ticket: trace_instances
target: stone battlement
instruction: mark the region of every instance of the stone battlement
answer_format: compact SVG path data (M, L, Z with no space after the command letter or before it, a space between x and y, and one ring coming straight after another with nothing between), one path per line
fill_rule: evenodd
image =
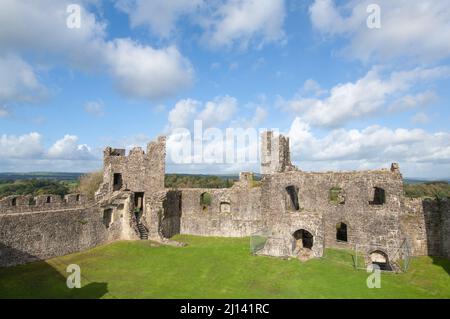
M28 195L10 196L0 199L0 214L6 214L21 213L42 211L59 210L67 209L84 207L90 202L86 196L82 194L69 194L63 197L59 195L47 194L49 195L42 195L34 196Z

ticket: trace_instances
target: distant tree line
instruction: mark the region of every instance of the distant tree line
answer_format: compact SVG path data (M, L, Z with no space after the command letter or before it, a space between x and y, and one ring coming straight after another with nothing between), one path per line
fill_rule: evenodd
M36 195L54 194L63 196L69 193L78 192L85 194L92 199L103 180L103 175L101 171L81 175L78 181L68 180L36 179L16 180L8 179L0 180L0 198L13 195ZM228 188L232 186L238 177L228 176L198 175L176 174L166 174L165 179L165 187L170 188ZM437 199L450 198L450 183L443 181L427 182L414 184L406 183L404 185L405 196L412 198L430 198ZM254 183L260 183L257 179Z
M33 195L33 196L49 194L54 194L63 196L71 192L71 187L68 182L52 180L42 179L31 179L29 180L20 180L10 181L4 180L0 182L0 198L13 195Z
M234 183L235 179L231 177L223 177L208 175L193 175L171 174L165 174L165 187L170 188L227 188L231 187Z
M415 198L430 198L437 199L450 198L450 186L448 182L442 181L437 181L435 182L428 182L416 184L404 184L404 189L406 197Z

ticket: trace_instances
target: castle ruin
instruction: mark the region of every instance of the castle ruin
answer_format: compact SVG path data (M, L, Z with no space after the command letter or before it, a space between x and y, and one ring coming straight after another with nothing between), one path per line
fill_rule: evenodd
M411 199L404 196L402 176L398 164L392 163L391 169L345 172L303 172L290 162L289 138L269 132L261 133L261 181L255 182L252 173L242 173L232 187L219 189L193 188L169 189L164 186L166 148L164 136L148 144L146 150L134 147L127 155L124 149L115 149L108 147L104 150L103 181L93 201L80 194L71 194L63 198L54 195L32 196L10 196L0 200L0 266L10 266L72 253L119 240L152 240L168 244L178 245L171 237L176 234L206 236L246 237L264 230L267 239L257 254L281 257L300 257L306 259L323 256L325 247L354 249L356 244L363 248L368 263L394 264L398 248L407 241L413 256L426 255L450 257L450 203L446 201Z

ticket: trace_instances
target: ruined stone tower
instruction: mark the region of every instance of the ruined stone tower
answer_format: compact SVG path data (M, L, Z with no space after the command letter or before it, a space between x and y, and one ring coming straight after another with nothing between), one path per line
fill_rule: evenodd
M261 174L270 174L294 170L297 168L291 163L290 157L290 153L289 138L284 136L280 134L276 135L273 131L266 131L261 134Z

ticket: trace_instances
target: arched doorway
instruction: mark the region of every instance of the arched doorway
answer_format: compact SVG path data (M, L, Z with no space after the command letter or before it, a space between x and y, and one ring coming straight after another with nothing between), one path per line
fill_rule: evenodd
M369 257L371 264L378 265L380 268L380 270L388 271L392 271L392 269L389 263L388 255L384 252L380 250L374 250L376 251L372 251L369 255Z
M306 230L302 229L295 231L292 236L293 236L295 241L294 244L294 250L298 248L303 248L312 249L314 241L313 236L311 233Z
M346 242L348 241L347 234L347 226L345 223L341 222L336 225L336 240L340 242Z

